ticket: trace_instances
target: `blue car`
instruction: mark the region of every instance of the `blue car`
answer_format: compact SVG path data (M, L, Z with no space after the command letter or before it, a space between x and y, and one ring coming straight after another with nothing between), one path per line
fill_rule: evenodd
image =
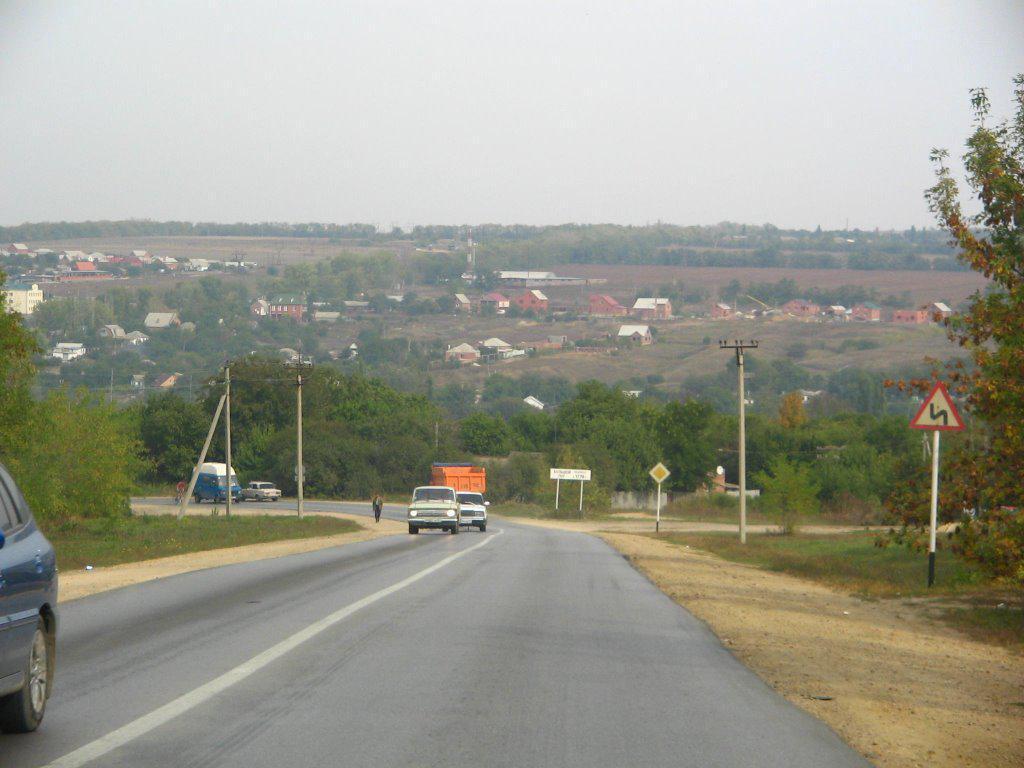
M0 730L10 733L28 732L36 729L42 720L53 683L57 624L57 600L58 584L55 551L36 525L26 501L5 467L0 463Z

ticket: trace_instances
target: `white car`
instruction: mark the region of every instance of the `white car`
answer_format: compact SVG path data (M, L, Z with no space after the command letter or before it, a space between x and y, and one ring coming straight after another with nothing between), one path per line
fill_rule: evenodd
M460 508L454 488L442 486L422 486L415 489L407 514L409 534L418 534L422 528L438 528L453 534L458 534L460 519Z
M273 483L260 481L252 481L241 491L241 500L246 501L278 501L281 497L282 493Z
M474 492L458 492L457 497L461 510L461 517L460 524L464 526L475 526L482 532L486 531L487 519L487 509L489 502L485 501L482 494Z

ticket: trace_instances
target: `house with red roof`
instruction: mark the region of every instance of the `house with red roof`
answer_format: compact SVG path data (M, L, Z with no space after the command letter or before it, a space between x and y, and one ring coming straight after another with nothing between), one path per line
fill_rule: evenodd
M628 309L611 296L606 294L591 294L589 298L589 314L594 316L609 317L621 317L628 315Z
M549 307L549 301L546 295L539 290L528 290L522 294L515 297L512 301L522 312L532 312L536 314L547 314Z

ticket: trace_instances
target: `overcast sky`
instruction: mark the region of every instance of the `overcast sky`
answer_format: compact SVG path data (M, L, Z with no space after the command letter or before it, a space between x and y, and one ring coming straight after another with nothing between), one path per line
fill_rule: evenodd
M598 222L708 224L726 220L794 227L900 228L932 223L921 194L932 178L927 154L934 145L959 153L970 126L967 88L988 85L998 114L1009 113L1013 74L1024 71L1024 2L600 2L372 1L364 2L18 2L0 1L0 225L46 220L141 218L222 221L356 221L380 224Z

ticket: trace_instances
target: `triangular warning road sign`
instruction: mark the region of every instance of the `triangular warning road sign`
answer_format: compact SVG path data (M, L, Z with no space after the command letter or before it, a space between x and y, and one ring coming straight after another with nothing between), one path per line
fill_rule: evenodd
M952 400L943 382L937 382L911 422L909 427L917 429L945 431L957 431L965 429L965 425Z

